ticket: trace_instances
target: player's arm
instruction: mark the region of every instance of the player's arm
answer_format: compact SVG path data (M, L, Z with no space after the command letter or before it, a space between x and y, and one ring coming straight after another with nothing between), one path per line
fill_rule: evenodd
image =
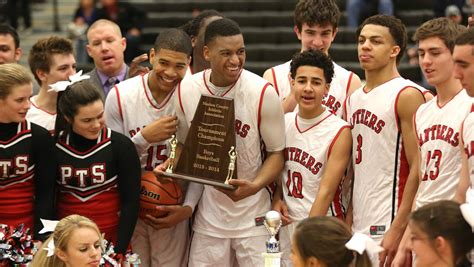
M349 87L346 98L347 97L348 97L356 90L362 86L361 80L357 74L353 73L352 76Z
M55 219L55 215L54 204L56 191L55 191L57 167L57 164L54 139L51 136L47 130L32 123L32 144L33 150L32 155L35 162L35 175L34 180L35 186L34 209L34 233L35 239L46 239L48 236L39 236L38 233L43 227L40 219Z
M284 165L283 151L285 144L284 115L276 91L269 85L264 92L261 110L261 116L260 133L266 147L267 157L257 175L252 182L244 179L233 179L229 181L229 184L237 186L237 189L233 191L222 189L218 189L227 194L232 200L237 201L245 198L256 193L261 189L269 184L280 175Z
M405 155L409 166L409 173L405 187L403 192L403 196L397 213L381 244L385 250L380 255L380 266L390 265L396 253L406 227L408 223L409 215L417 190L419 182L419 153L417 145L417 139L414 131L412 118L419 106L425 102L424 98L420 91L412 87L409 87L400 92L398 101L396 104L396 108L399 120L399 128L401 132L405 151Z
M138 216L139 209L141 166L134 144L124 135L117 133L112 133L112 144L114 154L117 158L116 162L118 171L118 189L120 200L120 215L117 233L117 243L115 249L116 253L124 253L128 247L131 237L133 233Z
M459 138L460 140L459 145L461 156L462 162L460 176L459 184L458 185L454 200L459 203L463 203L466 202L466 193L470 185L468 158L465 151L464 150L464 142L463 138ZM463 126L462 126L460 131L461 135L463 131Z
M290 93L286 96L281 96L284 93L280 91L278 93L280 96L281 101L282 109L283 107L283 112L286 113L294 111L294 110L297 105L297 104L293 91L292 87ZM265 79L269 82L275 87L275 82L274 78L275 78L271 68L265 71L263 77ZM291 79L289 72L288 74L288 79ZM291 83L290 82L290 87L291 87Z
M276 184L275 191L273 195L272 206L272 210L278 211L281 215L281 217L283 225L286 225L291 223L292 222L290 218L289 219L288 209L283 197L282 180L281 176L276 179L275 184Z
M352 143L351 131L348 126L341 128L340 132L334 141L334 143L328 159L326 168L320 182L319 190L314 201L309 214L310 217L326 215L332 201L333 201L335 193L341 181L348 164L351 155Z

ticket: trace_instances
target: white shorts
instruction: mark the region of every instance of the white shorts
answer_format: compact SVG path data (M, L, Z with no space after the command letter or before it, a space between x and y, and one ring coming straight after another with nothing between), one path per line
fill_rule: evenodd
M187 266L188 253L189 247L189 221L186 220L171 228L156 230L147 224L143 220L138 219L132 239L132 251L140 255L141 265L143 267L174 266L178 267Z
M210 267L223 267L240 266L244 267L249 266L264 266L264 260L262 255L266 250L266 246L265 242L269 239L269 236L259 236L244 238L221 238L213 237L194 232L192 239L189 260L189 266Z

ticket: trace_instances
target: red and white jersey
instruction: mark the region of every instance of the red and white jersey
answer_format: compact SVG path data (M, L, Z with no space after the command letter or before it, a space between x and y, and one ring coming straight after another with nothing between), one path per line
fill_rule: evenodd
M17 134L7 141L0 141L0 223L16 226L23 223L29 228L33 230L34 210L34 204L35 186L34 181L35 165L31 154L32 148L32 141L31 124L27 120L18 124Z
M424 97L426 97L427 94L431 94L429 95L433 96L433 93L429 90L412 81L413 80L406 79L407 83L408 81L409 86L411 86L415 88L416 88L421 91ZM425 99L426 101L426 98Z
M331 151L332 147L342 130L349 127L348 123L333 114L326 109L322 114L310 120L303 119L293 112L285 114L285 123L286 145L284 153L285 157L285 166L282 173L282 181L283 195L288 208L290 218L294 221L299 221L307 218L318 193L320 182L325 170ZM343 210L341 200L341 188L338 188L333 202L328 211L327 215L342 218L343 214Z
M353 75L353 73L345 69L334 62L333 61L334 71L334 76L332 80L328 95L327 94L323 100L323 105L327 106L333 113L340 117L343 115L344 103L347 97ZM281 102L291 93L290 79L289 74L291 61L286 62L271 68L272 76L272 82L279 95Z
M30 98L31 104L31 106L27 113L26 118L28 120L32 122L41 126L46 129L50 132L54 132L56 117L56 113L52 113L45 110L38 106L36 103L37 96L34 96Z
M147 125L156 120L166 115L174 115L175 111L173 101L170 101L174 92L174 89L161 104L157 103L152 94L148 85L148 73L143 75L133 77L118 84L111 90L107 98L107 102L112 101L106 104L106 118L107 126L131 138ZM158 143L154 143L145 151L139 155L142 168L147 171L151 171L158 165L165 161L168 157L169 142L167 140ZM113 118L112 113L116 112L112 110L118 110L119 118Z
M257 75L245 70L242 71L236 83L226 88L219 88L210 83L211 70L206 70L183 80L178 86L179 120L183 119L190 125L201 95L211 95L228 97L234 99L235 115L235 125L237 160L237 172L240 179L254 180L262 165L263 161L261 146L261 130L263 126L260 118L262 106L269 106L281 108L276 91L267 81ZM211 236L226 238L240 238L267 234L265 227L255 225L256 217L263 216L271 207L270 193L265 188L251 196L236 202L232 201L228 196L212 187L206 185L199 202L199 206L195 214L194 231ZM278 140L278 145L270 145L262 135L267 151L280 151L284 149L283 115L281 110L281 117L276 113L274 120L280 122L281 127L274 127L274 138ZM268 126L272 123L267 121L263 123Z
M405 79L398 77L384 83L368 92L363 87L355 91L347 100L347 117L352 127L353 149L352 153L354 168L353 201L353 231L367 234L373 237L381 237L388 229L395 216L402 197L403 190L409 173L409 166L405 155L401 132L398 126L399 119L396 108L399 94L407 87L413 87Z
M468 160L469 171L470 179L470 186L472 191L474 188L474 103L471 107L471 108L470 112L465 119L462 129L462 138L464 145L464 150L467 156Z
M465 90L461 90L456 96L443 106L439 105L436 96L432 100L420 106L415 114L414 121L420 152L420 170L421 176L416 201L416 209L430 203L440 200L449 200L454 198L459 181L461 166L461 156L459 152L460 135L459 131L464 120L470 111L472 103L472 99L467 94Z

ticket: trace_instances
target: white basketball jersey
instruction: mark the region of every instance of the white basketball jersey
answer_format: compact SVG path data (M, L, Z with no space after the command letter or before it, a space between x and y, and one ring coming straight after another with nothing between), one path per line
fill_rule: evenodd
M417 135L420 151L420 166L421 180L418 191L416 201L416 209L430 203L440 200L449 200L454 198L459 181L461 166L461 156L459 152L459 147L460 135L459 130L465 118L470 111L472 103L472 99L467 94L465 90L461 90L456 96L442 107L438 105L437 97L419 107L415 115L415 130Z
M37 96L34 96L30 98L31 104L31 106L27 113L26 118L29 121L41 126L46 129L52 133L54 132L56 117L56 113L51 113L39 107L36 103Z
M174 103L170 100L175 91L170 92L169 94L161 104L158 104L152 95L147 83L149 74L132 77L118 84L111 90L116 90L118 105L123 123L123 134L131 138L143 128L152 122L166 115L175 115ZM168 157L169 142L167 140L159 143L152 144L145 152L139 155L141 164L143 170L152 171L158 165L165 161Z
M352 155L354 167L353 202L353 231L364 233L376 238L381 237L388 229L395 216L398 207L401 201L402 194L409 172L409 166L405 156L401 132L398 126L398 116L396 112L396 107L399 94L405 88L410 86L406 80L400 77L390 80L366 93L363 88L357 90L348 98L347 105L348 118L352 127L353 148Z
M209 80L211 70L206 70L183 80L178 86L178 94L180 107L189 126L192 120L201 95L211 95L222 96L234 99L235 116L237 163L238 178L253 181L260 169L263 161L259 128L261 100L267 90L271 90L276 93L271 85L265 80L249 71L243 70L237 82L227 90L218 93L213 87ZM266 189L262 189L254 195L236 202L232 201L228 196L212 187L206 185L198 206L193 229L199 233L222 238L240 238L268 234L264 226L256 227L255 221L256 217L263 216L270 208L270 194Z
M343 114L344 105L353 75L353 73L345 69L334 62L333 61L334 71L334 76L331 83L328 95L325 96L322 103L326 106L335 114L341 118ZM272 82L279 95L281 101L289 95L291 90L289 74L291 61L286 62L271 68L272 76Z
M285 123L286 145L284 153L285 159L285 165L282 174L282 181L283 195L288 208L290 218L294 221L299 221L307 218L318 193L321 179L326 168L327 162L333 145L344 128L349 127L348 123L336 116L326 109L322 114L311 120L305 120L300 117L294 112L285 114ZM333 202L328 211L327 215L342 218L343 214L343 210L341 200L341 190L338 188Z
M474 103L471 107L470 113L467 116L463 124L463 130L462 135L464 146L464 150L467 156L468 160L469 171L470 179L470 185L471 189L474 189Z

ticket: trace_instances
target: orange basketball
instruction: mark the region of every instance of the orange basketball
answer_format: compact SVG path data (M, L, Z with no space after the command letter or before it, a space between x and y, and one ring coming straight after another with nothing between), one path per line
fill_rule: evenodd
M157 205L172 205L181 204L182 200L182 192L181 188L178 183L173 182L169 183L160 183L157 179L153 172L145 172L141 178L140 201L140 206L139 217L144 219L147 214L151 215L155 217L160 217L166 214L162 211L155 210Z

